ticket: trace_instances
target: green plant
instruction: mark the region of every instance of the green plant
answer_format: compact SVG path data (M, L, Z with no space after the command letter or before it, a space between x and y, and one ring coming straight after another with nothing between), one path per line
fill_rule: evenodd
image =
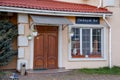
M107 74L120 75L120 67L116 66L115 66L111 68L107 67L98 68L88 69L89 68L79 69L78 73L79 72L89 74Z
M10 22L6 20L2 20L1 22L0 20L0 66L2 66L7 65L11 60L12 62L13 56L17 55L17 50L14 50L12 47L13 42L14 40L17 36L18 30L17 32L17 27Z

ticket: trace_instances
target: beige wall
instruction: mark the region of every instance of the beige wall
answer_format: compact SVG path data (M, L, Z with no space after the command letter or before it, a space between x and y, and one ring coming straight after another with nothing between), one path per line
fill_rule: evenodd
M119 57L120 53L120 36L119 38L120 30L120 0L115 0L115 6L113 7L108 7L109 10L113 12L113 14L109 19L109 21L112 27L112 61L113 65L120 66L120 55Z
M17 56L14 56L12 60L8 65L4 66L0 66L0 70L3 69L16 69L17 65Z
M30 41L28 41L28 46L23 48L25 49L25 56L25 58L24 56L25 60L27 60L29 65L27 66L29 70L30 66L30 49L31 51L30 46ZM25 24L25 35L23 36L28 36L30 33L30 29L29 24Z
M61 1L73 3L74 3L87 4L88 4L96 6L100 5L99 4L99 0L55 0L57 1Z

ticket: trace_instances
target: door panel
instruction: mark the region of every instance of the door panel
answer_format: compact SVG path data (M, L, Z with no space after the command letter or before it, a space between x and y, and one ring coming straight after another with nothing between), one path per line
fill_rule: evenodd
M34 69L54 69L58 68L58 28L56 27L51 27L47 26L49 27L42 26L44 27L39 26L37 27L38 33L39 35L34 38Z
M58 51L56 45L57 47L56 43L57 45L57 39L56 41L57 37L57 34L55 33L49 33L48 36L48 49L47 62L48 62L47 65L48 68L56 68L57 66L57 53L56 55L57 51Z
M44 57L45 59L43 52L44 54L44 37L45 37L43 33L39 34L41 35L35 37L34 42L35 42L34 51L35 51L34 54L34 68L36 69L41 68L41 69L45 67L44 62L45 62Z

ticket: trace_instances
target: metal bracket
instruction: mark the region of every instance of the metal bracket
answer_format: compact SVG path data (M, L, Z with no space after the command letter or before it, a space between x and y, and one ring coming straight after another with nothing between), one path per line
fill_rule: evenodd
M66 25L62 25L62 30L64 30L68 25L67 23Z

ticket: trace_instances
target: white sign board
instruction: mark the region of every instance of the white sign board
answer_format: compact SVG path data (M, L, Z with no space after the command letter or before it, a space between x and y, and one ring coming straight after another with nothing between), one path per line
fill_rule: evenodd
M28 46L28 40L26 36L18 36L18 46Z
M24 48L18 48L18 58L24 58L24 54L25 52Z

